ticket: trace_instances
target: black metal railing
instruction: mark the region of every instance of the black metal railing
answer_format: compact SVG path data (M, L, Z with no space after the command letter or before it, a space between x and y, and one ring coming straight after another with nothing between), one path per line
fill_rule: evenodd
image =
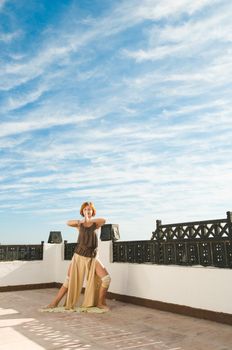
M36 244L30 245L0 245L0 261L4 261L23 260L27 261L36 260L43 260L43 252L44 242L41 242L41 244L35 245Z
M149 240L143 240L141 241L131 241L113 242L113 262L119 262L140 263L159 263L159 249L158 245L154 242Z
M156 229L152 234L151 240L143 241L131 241L113 242L113 262L146 263L184 265L190 266L194 265L213 266L227 268L232 268L232 213L227 211L227 218L225 219L190 222L162 225L160 220L156 220Z

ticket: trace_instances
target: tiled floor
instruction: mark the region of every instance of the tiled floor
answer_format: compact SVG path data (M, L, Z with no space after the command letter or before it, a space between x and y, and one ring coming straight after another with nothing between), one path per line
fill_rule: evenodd
M183 316L110 300L108 304L111 308L110 312L98 314L94 313L57 313L39 312L40 308L49 302L56 292L56 289L43 289L39 290L0 293L0 350L22 350L63 349L61 350L84 349L102 350L107 349L115 350L188 350L232 350L232 327L217 323Z

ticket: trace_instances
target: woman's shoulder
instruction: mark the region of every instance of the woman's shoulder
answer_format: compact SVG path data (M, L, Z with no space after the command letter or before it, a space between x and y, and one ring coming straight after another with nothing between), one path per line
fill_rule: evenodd
M96 218L95 221L97 228L99 228L105 224L106 220L103 218Z

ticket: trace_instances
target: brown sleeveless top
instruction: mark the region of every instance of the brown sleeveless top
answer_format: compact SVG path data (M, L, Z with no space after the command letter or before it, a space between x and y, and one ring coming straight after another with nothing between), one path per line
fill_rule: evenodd
M89 257L95 257L98 245L98 240L96 231L97 227L96 223L94 223L89 227L85 227L81 222L79 229L79 234L77 242L77 245L74 252L82 256Z

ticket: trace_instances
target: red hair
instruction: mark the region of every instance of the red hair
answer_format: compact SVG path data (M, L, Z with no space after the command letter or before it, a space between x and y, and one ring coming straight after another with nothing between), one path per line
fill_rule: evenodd
M93 202L84 202L81 206L80 211L80 215L84 217L83 211L85 207L90 206L93 212L92 216L95 216L96 214L96 210L94 205Z

